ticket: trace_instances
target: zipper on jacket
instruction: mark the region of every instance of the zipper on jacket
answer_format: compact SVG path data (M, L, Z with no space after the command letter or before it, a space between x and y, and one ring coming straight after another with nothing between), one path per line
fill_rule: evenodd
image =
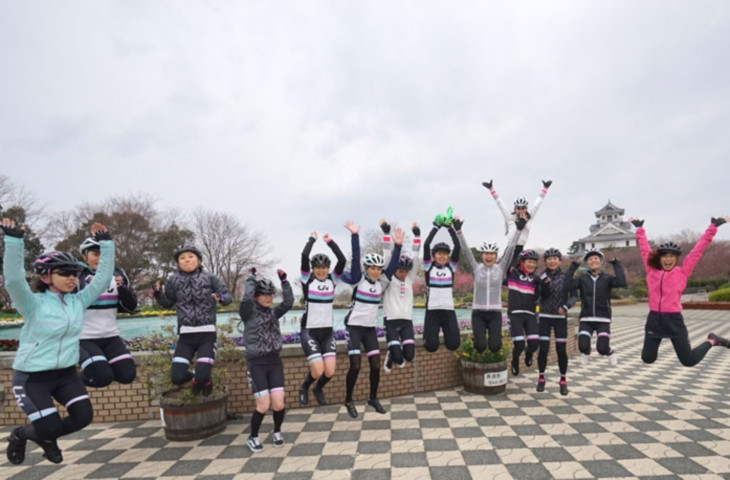
M56 369L60 369L60 356L63 344L63 340L68 332L71 324L71 320L66 309L66 305L62 298L61 300L62 308L67 319L67 323L66 327L62 336L59 340L59 344L57 358L57 362Z
M659 312L657 313L661 313L662 309L661 304L662 304L663 296L663 280L666 273L666 270L662 272L662 274L660 280L659 291L660 289L659 304Z
M597 276L596 278L593 282L593 296L592 301L593 317L596 317L596 287L599 277L600 279L600 273L598 278Z

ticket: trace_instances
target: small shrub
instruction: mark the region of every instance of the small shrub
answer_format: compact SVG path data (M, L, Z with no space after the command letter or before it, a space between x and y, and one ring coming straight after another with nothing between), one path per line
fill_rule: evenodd
M730 301L730 288L719 289L714 291L709 294L709 301Z
M480 353L475 350L473 339L473 334L469 334L461 343L455 354L458 359L482 364L489 363L493 363L505 360L511 355L512 344L511 337L505 332L503 332L502 340L502 344L500 348L497 352L493 352L487 348L484 352Z

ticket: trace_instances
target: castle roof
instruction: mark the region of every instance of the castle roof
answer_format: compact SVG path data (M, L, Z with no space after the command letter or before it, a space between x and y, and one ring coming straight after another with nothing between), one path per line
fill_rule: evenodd
M596 217L600 217L602 215L608 215L613 214L624 215L625 210L612 204L610 199L607 204L599 210L595 212Z

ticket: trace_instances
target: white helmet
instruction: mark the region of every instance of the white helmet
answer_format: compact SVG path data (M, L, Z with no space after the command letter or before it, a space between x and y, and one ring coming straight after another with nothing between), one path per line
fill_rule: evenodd
M484 253L498 253L499 248L496 242L490 241L484 241L478 249L479 252Z
M82 242L79 247L79 251L82 255L86 254L89 250L94 248L99 249L100 245L96 239L92 237L86 237Z
M374 253L370 253L365 256L363 262L366 267L371 266L379 267L383 267L385 263L384 258L380 254Z

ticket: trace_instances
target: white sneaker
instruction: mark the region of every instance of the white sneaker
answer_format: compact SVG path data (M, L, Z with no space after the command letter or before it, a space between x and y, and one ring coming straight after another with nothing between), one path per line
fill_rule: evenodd
M610 366L614 367L617 366L618 362L618 358L616 353L615 352L610 355L609 356L609 362Z
M398 364L398 367L402 369L402 368L406 367L407 363L405 360L400 364Z
M588 365L589 363L589 358L590 358L588 354L581 354L581 356L580 361L581 365Z
M251 451L255 453L263 450L263 446L260 441L259 437L255 437L249 436L247 440L247 444Z
M282 447L284 444L284 440L283 436L281 432L273 432L273 443L275 447Z
M389 350L386 354L384 362L383 367L386 373L391 373L392 369L392 364L390 360L390 354Z

